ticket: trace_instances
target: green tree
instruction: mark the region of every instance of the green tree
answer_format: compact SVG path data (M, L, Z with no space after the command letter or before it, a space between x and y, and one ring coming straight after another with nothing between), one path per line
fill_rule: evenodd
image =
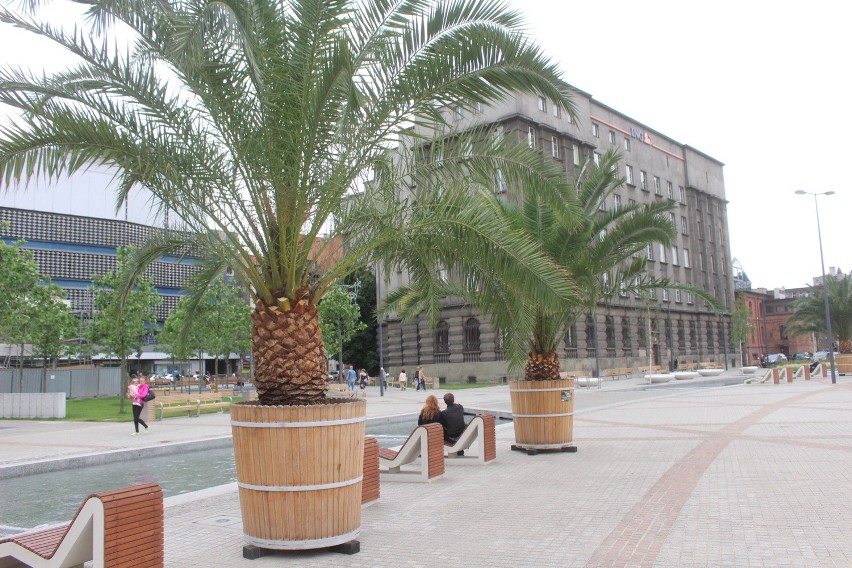
M739 296L736 300L734 309L731 315L732 328L731 329L731 338L737 347L740 357L740 367L745 365L743 358L743 343L747 341L752 328L749 322L749 312L745 297Z
M468 265L466 271L485 281L510 268L517 275L510 288L547 299L557 290L567 294L563 276L546 261L534 242L486 213L479 187L489 184L498 168L509 181L555 179L560 172L531 153L509 152L500 144L480 144L475 152L459 153L424 162L388 150L410 135L423 151L441 149L454 108L465 112L516 92L543 95L570 115L573 111L570 88L559 79L557 70L522 31L523 21L500 1L417 0L357 2L353 0L236 0L227 2L165 1L150 3L122 0L78 3L89 7L87 23L69 33L40 22L37 1L31 17L0 7L2 21L54 42L79 57L76 67L49 76L12 68L0 71L0 101L22 112L0 135L0 177L7 185L41 175L54 178L95 164L117 168L119 204L137 183L145 186L183 229L153 240L134 256L135 276L162 255L192 249L211 263L198 277L198 285L209 283L223 266L230 266L254 297L253 346L258 391L264 404L319 400L326 390L326 361L317 313L318 302L349 274L378 261L408 270L419 287L436 287L437 274L420 269L437 262L448 268ZM114 40L113 24L134 35L131 49ZM439 178L440 184L419 182Z
M239 287L220 278L208 288L183 299L179 302L176 310L169 315L159 336L160 343L166 346L174 358L184 360L189 359L197 353L200 359L204 351L216 357L216 372L219 372L218 361L220 357L227 359L231 352L239 354L247 353L251 346L251 311Z
M832 341L836 340L839 345L839 352L845 354L852 353L852 278L845 275L835 276L827 276L825 282L825 291L820 287L811 287L809 294L794 301L792 307L796 312L786 326L787 332L797 336L806 333L815 333L827 336L827 330L825 306L825 293L827 292L832 329ZM826 349L832 349L831 345Z
M141 353L146 338L156 321L156 309L161 300L151 282L131 275L128 258L133 252L132 247L117 249L117 268L109 274L93 276L94 310L90 341L99 346L108 354L119 358L121 362L122 394L126 390L129 377L127 359L134 352ZM134 284L133 288L125 297L121 292L122 283L129 280ZM124 411L124 397L121 396L120 412Z
M343 351L343 360L352 362L360 368L366 368L371 376L378 375L379 365L377 331L377 307L376 284L375 276L372 271L365 268L349 276L346 280L347 284L360 283L356 298L356 303L360 312L360 321L364 322L364 327L356 331L350 339L344 342Z
M65 295L63 289L48 282L47 284L38 286L32 291L30 306L31 317L28 332L28 339L32 343L34 356L42 359L42 374L40 386L40 392L46 392L46 381L48 364L70 352L74 347L68 340L76 335L78 321L70 314L68 306L62 300Z
M338 287L328 292L318 306L319 318L322 334L326 341L325 349L329 357L338 359L338 370L342 371L341 366L344 362L341 355L344 343L350 340L357 331L367 327L360 319L361 315L359 307L342 288Z
M23 387L23 356L31 315L30 298L33 290L37 288L40 277L37 265L31 251L22 248L22 240L10 246L0 240L0 336L6 342L19 347L18 368L18 388L20 393Z

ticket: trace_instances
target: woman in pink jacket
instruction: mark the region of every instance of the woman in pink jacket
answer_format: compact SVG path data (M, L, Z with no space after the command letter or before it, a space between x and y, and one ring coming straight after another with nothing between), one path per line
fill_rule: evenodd
M134 424L135 432L131 435L137 435L139 432L139 425L141 424L147 432L148 426L141 417L141 413L144 406L144 400L148 393L149 387L147 380L144 376L137 385L138 379L134 379L128 389L128 397L133 399L132 406ZM135 393L133 391L135 385Z

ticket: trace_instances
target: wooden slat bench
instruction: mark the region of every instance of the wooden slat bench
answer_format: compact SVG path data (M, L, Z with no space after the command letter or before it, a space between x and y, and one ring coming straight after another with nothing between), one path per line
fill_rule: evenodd
M720 363L712 361L704 361L699 363L699 367L703 369L720 369L723 367Z
M439 377L425 377L424 384L425 388L429 388L436 389L440 387L440 381Z
M353 390L348 390L348 384L328 383L328 392L331 396L338 397L348 397L353 398L357 397L357 391Z
M589 377L592 375L591 371L581 370L574 370L570 371L566 371L560 372L560 378L564 379L569 378Z
M95 568L124 567L162 568L164 564L163 495L160 485L149 483L91 495L83 503L70 523L30 532L0 540L0 566L16 566L20 563L35 568L59 568L80 566L91 560Z
M605 369L603 372L603 377L608 378L616 378L621 377L628 378L632 376L632 368L613 368L609 369Z
M443 435L443 427L439 424L433 423L420 426L414 429L408 438L398 451L382 447L379 451L381 473L380 478L387 481L397 481L428 482L443 475L445 470ZM402 471L401 467L410 464L419 458L421 462L419 470Z
M496 447L495 416L487 414L475 416L467 426L455 444L444 446L444 454L446 458L451 458L450 462L456 459L468 459L475 460L484 465L496 459ZM467 452L473 447L476 453L472 455ZM463 451L465 455L460 455Z
M190 417L194 411L196 417L200 416L202 410L206 409L219 408L221 413L225 408L229 408L233 398L217 393L203 393L181 394L175 393L157 397L154 401L155 408L159 410L159 416L158 420L162 420L165 413L185 413Z
M380 477L379 454L379 445L377 439L372 437L366 437L364 445L363 474L362 485L362 506L378 500L380 496Z
M643 375L650 373L659 373L663 372L663 368L658 365L653 366L642 366L638 367L638 372Z

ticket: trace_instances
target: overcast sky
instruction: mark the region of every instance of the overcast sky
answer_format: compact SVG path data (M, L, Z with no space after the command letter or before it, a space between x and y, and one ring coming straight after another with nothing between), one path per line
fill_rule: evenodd
M526 17L530 30L549 55L560 64L566 80L599 100L679 142L693 146L724 163L731 249L756 287L798 287L820 273L819 247L813 197L793 194L796 189L818 192L833 190L837 194L819 198L826 271L832 266L852 271L852 182L848 181L852 135L852 60L852 3L823 0L803 2L741 0L737 1L613 0L606 1L510 0Z
M814 0L807 2L740 0L693 1L673 0L609 0L605 2L558 0L507 0L525 14L529 30L563 71L565 80L599 100L675 140L693 146L724 163L732 255L737 258L756 287L795 287L804 285L821 272L813 197L794 195L796 189L818 192L834 190L836 195L819 198L826 270L831 266L852 270L852 183L846 179L852 135L852 104L849 97L852 5L838 0ZM37 61L39 53L15 35L0 27L0 61Z

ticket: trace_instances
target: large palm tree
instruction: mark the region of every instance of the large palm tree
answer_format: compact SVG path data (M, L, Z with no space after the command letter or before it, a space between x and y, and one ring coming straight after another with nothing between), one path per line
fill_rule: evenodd
M521 19L498 0L161 0L76 0L87 9L87 25L68 32L41 22L38 12L46 2L32 2L32 12L18 13L0 7L0 20L58 44L77 57L73 67L49 76L15 68L0 70L0 102L20 109L20 117L0 130L0 178L7 184L41 176L54 178L98 164L116 168L119 204L137 184L146 187L180 230L150 241L136 256L137 273L161 255L191 248L209 261L195 284L207 284L228 264L253 295L253 343L258 391L264 403L308 402L322 398L326 387L325 359L316 307L326 292L348 274L380 260L389 267L410 268L414 283L426 289L434 284L436 273L422 270L422 258L449 268L461 266L475 279L497 278L506 266L523 273L510 289L544 289L539 298L566 293L566 284L527 236L487 214L480 189L497 167L509 178L547 184L555 177L539 163L494 144L438 161L413 159L414 153L390 151L393 146L412 139L418 148L438 148L450 124L448 108L470 108L517 93L538 93L572 113L571 94L554 67L520 30ZM410 134L425 124L437 143ZM442 184L421 183L413 190L414 181L441 177Z
M652 243L669 243L675 231L667 213L675 205L666 199L646 204L631 204L618 208L609 206L612 194L625 183L618 173L619 154L610 151L596 164L590 161L583 166L574 180L543 186L533 183L526 184L521 199L489 197L489 208L495 218L501 219L518 231L541 243L547 258L564 273L573 285L571 294L551 303L539 301L528 303L496 279L491 286L478 285L473 290L463 278L455 282L453 293L465 297L487 314L500 337L511 366L517 368L524 366L525 380L550 380L559 378L558 347L571 325L583 314L591 314L593 319L599 304L623 292L642 292L655 288L673 286L668 280L651 278L646 272L645 248ZM413 315L424 301L418 299L424 292L413 288L397 290L388 297L388 304L407 316Z
M839 352L846 354L852 353L852 278L844 275L826 277L825 288L819 287L813 287L810 294L796 300L793 305L795 312L785 327L787 332L796 335L806 333L814 333L827 335L827 326L825 306L825 298L827 293L832 329L832 342L836 339L839 345Z

